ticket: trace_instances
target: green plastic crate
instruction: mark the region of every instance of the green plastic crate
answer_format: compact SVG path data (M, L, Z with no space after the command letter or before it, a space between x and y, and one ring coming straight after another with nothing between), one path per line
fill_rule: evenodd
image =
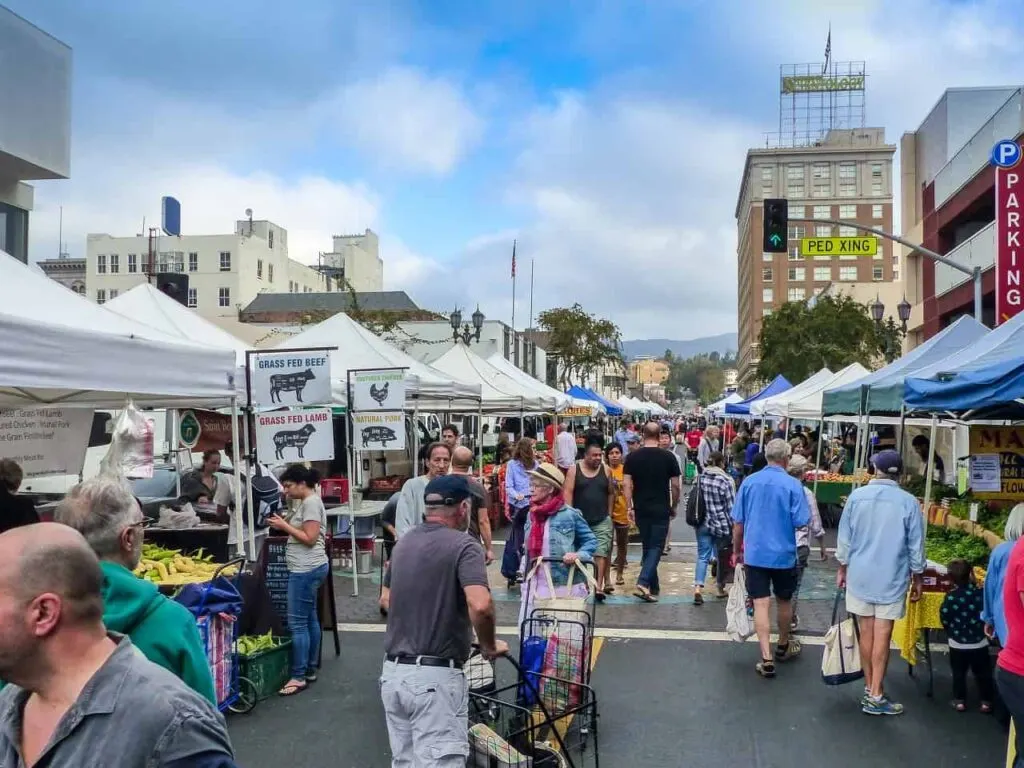
M693 483L696 477L696 465L692 462L686 462L685 478L685 482L689 484Z
M252 682L256 688L258 701L276 695L290 676L290 654L291 640L287 638L276 638L280 644L275 647L249 655L239 654L239 674Z

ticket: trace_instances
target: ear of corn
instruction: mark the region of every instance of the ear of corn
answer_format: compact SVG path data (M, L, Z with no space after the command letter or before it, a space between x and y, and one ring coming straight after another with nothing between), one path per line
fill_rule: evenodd
M144 543L142 557L134 572L139 577L161 586L180 586L191 583L201 583L210 581L220 565L212 562L212 555L204 555L202 548L192 557L184 556L181 550L167 549ZM233 576L238 571L235 565L222 571L223 576Z

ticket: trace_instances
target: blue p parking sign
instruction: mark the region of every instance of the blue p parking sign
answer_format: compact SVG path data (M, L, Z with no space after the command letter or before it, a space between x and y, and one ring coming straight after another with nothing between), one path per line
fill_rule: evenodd
M1003 168L1011 168L1015 166L1020 162L1022 155L1022 151L1020 146L1015 140L1000 140L993 148L990 159L995 166Z

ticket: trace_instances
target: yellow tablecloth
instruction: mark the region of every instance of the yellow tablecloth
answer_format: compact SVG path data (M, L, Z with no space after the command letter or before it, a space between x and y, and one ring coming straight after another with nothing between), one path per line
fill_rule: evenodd
M896 621L893 630L893 639L900 651L901 657L911 665L915 665L917 660L916 645L920 629L942 629L940 618L940 609L945 597L945 593L925 592L919 601L911 602L907 594L906 614L903 619Z

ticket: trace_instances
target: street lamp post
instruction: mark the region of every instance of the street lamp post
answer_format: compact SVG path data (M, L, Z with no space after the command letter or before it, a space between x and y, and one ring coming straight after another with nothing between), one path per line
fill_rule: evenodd
M453 339L456 343L461 340L467 346L474 340L479 342L485 317L478 307L471 316L472 326L468 323L463 323L462 316L462 312L458 308L454 309L449 318L453 333Z
M912 309L912 307L905 296L897 306L897 311L901 324L901 329L905 333L907 329L907 325ZM876 293L876 299L873 303L869 305L869 310L876 326L881 327L885 312L885 307ZM894 360L896 351L893 347L892 340L886 337L884 353L888 361Z

